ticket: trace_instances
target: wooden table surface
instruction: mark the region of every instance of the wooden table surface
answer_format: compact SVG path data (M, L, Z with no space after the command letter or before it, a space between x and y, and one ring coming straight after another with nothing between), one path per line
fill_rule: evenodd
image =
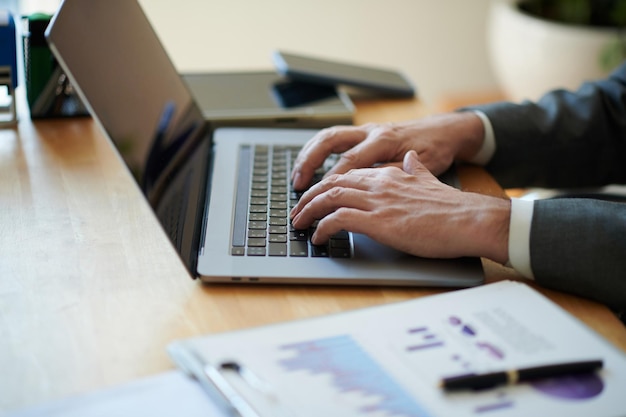
M343 311L438 293L440 289L340 287L204 285L190 278L123 164L96 124L88 118L31 122L22 111L18 127L0 130L0 412L120 383L174 368L165 351L165 346L173 339ZM551 291L541 291L622 349L626 350L626 329L605 307L587 300ZM415 100L380 101L362 100L357 103L356 123L398 120L423 116L429 112ZM463 167L461 173L464 189L503 196L501 188L480 168ZM483 264L488 282L519 278L513 271L485 260Z

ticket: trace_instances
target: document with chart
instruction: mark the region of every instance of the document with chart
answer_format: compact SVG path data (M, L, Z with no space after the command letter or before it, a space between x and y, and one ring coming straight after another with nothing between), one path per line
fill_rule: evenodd
M196 376L213 397L243 415L278 416L387 416L410 417L443 416L522 416L557 415L578 416L621 416L626 410L626 355L529 286L519 283L507 281L409 301L316 318L174 342L169 347L170 355L182 369ZM591 372L564 374L478 389L444 390L438 385L443 378L459 375L484 373L588 360L602 360L602 368Z

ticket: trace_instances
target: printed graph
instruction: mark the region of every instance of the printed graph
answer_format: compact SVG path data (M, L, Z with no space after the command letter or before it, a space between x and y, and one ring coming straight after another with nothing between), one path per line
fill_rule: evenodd
M418 375L425 377L433 383L443 376L449 376L474 372L476 367L482 366L485 362L502 361L505 355L504 351L491 342L483 339L479 327L475 323L469 322L457 316L449 316L438 323L433 323L429 326L415 326L404 330L403 346L398 353L407 359ZM514 403L504 390L489 390L481 393L474 393L472 400L467 402L467 406L476 414L491 413L513 408ZM432 368L433 363L438 365Z
M389 416L424 417L429 415L374 359L356 342L348 334L339 336L302 342L281 346L281 350L291 351L295 353L293 357L279 361L280 366L288 372L307 371L313 375L329 375L336 390L341 393L356 392L360 393L364 398L372 401L369 405L363 406L357 411L364 414L379 412Z
M435 332L430 331L428 327L416 327L408 330L408 333L415 336L418 341L417 343L412 343L408 346L406 348L407 351L416 351L440 347L444 346L445 342L434 333Z

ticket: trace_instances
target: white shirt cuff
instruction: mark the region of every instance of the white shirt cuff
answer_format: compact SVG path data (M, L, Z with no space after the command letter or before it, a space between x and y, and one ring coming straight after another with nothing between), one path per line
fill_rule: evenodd
M511 198L511 211L509 233L509 246L508 250L509 254L509 265L525 277L531 279L535 279L531 268L530 249L530 237L531 225L534 207L534 201Z
M530 234L534 205L533 201L523 200L512 198L511 212L509 230L509 260L508 264L518 272L528 279L535 279L532 270L530 256ZM496 149L495 136L492 125L487 116L483 112L476 110L472 111L481 119L484 129L484 138L482 146L478 153L468 162L480 165L486 165L491 159Z
M484 166L489 162L495 152L496 148L495 137L494 133L493 128L487 116L481 111L473 110L473 111L481 120L483 124L485 133L483 143L481 148L477 154L470 160L468 162L478 165Z

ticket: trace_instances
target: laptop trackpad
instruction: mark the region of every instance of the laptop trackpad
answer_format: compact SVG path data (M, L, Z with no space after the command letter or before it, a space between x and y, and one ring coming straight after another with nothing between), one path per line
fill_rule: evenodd
M377 242L364 235L353 233L354 253L354 258L359 260L358 264L367 265L367 268L372 268L376 269L380 266L392 264L395 272L402 273L414 273L419 276L431 275L435 279L439 279L444 276L448 278L455 277L461 280L465 277L475 279L479 273L482 277L482 264L479 258L466 257L447 259L425 258L415 256L399 251Z
M397 250L377 242L363 234L352 233L354 249L354 257L358 259L365 259L373 261L397 261L403 259L407 259L414 258L414 256L408 254Z

